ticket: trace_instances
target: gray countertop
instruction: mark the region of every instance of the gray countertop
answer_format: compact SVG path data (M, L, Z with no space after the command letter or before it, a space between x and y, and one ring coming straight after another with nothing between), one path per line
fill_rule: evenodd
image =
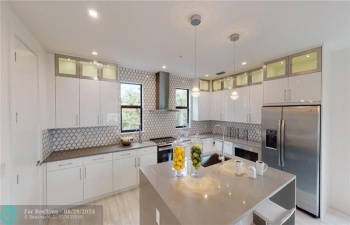
M200 178L194 178L189 175L191 173L190 168L183 172L187 175L181 179L175 179L172 169L172 162L168 162L142 168L140 169L178 221L182 224L234 224L251 213L259 203L271 197L295 179L295 175L289 174L269 167L263 176L258 176L254 179L248 177L247 172L239 176L234 174L234 159L239 159L243 161L246 168L255 163L230 155L229 156L233 158L223 164L220 163L206 168L202 167L199 170ZM190 161L186 160L187 166L190 165Z
M227 136L224 136L224 140L230 142L235 143L242 144L257 148L261 148L261 141L246 141L243 139L239 139ZM213 137L213 134L211 133L207 133L205 134L199 134L199 138L203 139L205 138L209 138ZM182 137L182 140L189 140L193 138L195 136L193 135L192 135L188 137ZM217 139L221 139L222 137L222 135L216 134L215 137Z
M151 141L144 141L141 143L135 142L130 145L131 146L113 145L103 146L78 149L71 150L57 151L52 152L43 162L46 163L50 162L63 160L75 158L90 156L94 155L110 153L114 152L123 151L141 148L155 146L157 146L157 144Z

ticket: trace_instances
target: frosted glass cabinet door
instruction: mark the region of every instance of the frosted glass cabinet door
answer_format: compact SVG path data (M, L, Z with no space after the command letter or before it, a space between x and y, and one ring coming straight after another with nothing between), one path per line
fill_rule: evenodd
M81 60L80 63L80 67L81 69L80 74L81 72L81 77L91 79L98 80L99 70L98 63L95 61L91 61L85 60L87 61Z
M119 92L119 83L115 82L104 81L100 81L101 95L101 111L100 124L101 126L112 125L117 125L119 121L119 110L118 106Z
M78 64L79 61L78 58L72 57L71 56L57 55L56 53L55 58L55 66L56 76L60 76L79 77Z
M62 77L56 76L56 128L62 128L79 127L79 79L73 78Z
M261 124L261 108L263 105L263 85L261 84L259 85L254 85L250 86L249 114L249 122L255 124Z
M289 77L289 88L288 92L289 96L289 101L293 102L308 103L320 102L321 100L321 72L315 72L317 73L313 73L304 75Z
M264 90L264 104L282 103L287 101L288 82L288 78L284 78L282 79L278 79L274 80L266 81L263 82Z
M249 83L252 84L257 84L262 83L263 79L263 70L262 68L258 68L260 69L252 70L250 73L250 79Z
M200 79L199 82L199 87L201 91L209 92L210 90L210 82L211 81L207 80Z
M289 56L291 68L290 71L290 75L298 75L310 73L319 72L321 71L321 47L317 48L306 51Z
M273 79L286 77L288 73L288 65L287 67L288 61L288 57L284 57L284 58L277 59L266 63L264 65L264 81Z
M220 79L216 80L213 80L212 83L212 89L213 91L217 91L222 90L222 80Z
M244 86L248 85L248 73L244 73L236 75L236 85L237 87Z
M235 101L235 122L248 122L249 103L249 86L245 87L237 88L236 90L237 92L239 97Z
M100 63L101 77L102 81L103 80L117 81L117 75L118 69L117 65L104 63Z
M100 81L90 80L84 79L80 79L80 127L99 126L100 124Z

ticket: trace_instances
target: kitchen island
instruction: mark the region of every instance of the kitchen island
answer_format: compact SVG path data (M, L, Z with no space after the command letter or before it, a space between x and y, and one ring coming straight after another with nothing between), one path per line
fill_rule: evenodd
M140 224L143 225L160 224L234 224L251 215L255 208L263 202L269 199L274 202L287 209L295 208L295 176L291 174L271 168L268 168L263 176L258 176L254 179L247 176L247 169L244 174L239 176L234 173L234 160L239 159L243 161L246 168L255 163L230 155L227 156L233 159L224 162L224 164L219 163L205 168L201 167L199 170L200 177L196 178L191 177L191 163L186 159L186 171L184 171L185 177L181 179L175 179L172 169L172 162L168 162L146 167L140 168ZM285 224L295 224L295 214L293 214ZM254 215L254 224L263 224L260 218ZM159 219L156 218L156 211L159 211Z

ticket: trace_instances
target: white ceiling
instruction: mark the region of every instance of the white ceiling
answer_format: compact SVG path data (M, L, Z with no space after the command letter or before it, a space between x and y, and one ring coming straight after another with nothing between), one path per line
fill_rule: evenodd
M66 1L27 1L23 2L9 2L10 6L40 41L48 51L92 58L91 51L98 51L97 59L115 62L124 67L156 72L162 70L162 65L166 65L169 72L175 75L189 77L194 77L194 28L190 23L190 17L198 12L202 17L202 22L197 28L197 76L202 77L206 74L211 78L217 78L216 73L222 71L228 72L224 76L233 74L233 42L229 41L229 36L236 32L240 34L241 38L236 44L236 72L254 68L260 66L263 62L303 50L319 46L328 40L349 36L349 2L317 2L313 1L305 2L300 1L278 2L248 1L214 2L164 1L152 2L76 1L72 2ZM95 9L99 14L99 19L94 19L88 16L88 9ZM242 66L241 61L246 61L248 65Z

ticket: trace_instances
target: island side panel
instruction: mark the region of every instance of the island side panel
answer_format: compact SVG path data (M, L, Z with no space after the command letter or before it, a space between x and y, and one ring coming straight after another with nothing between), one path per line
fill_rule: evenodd
M140 225L157 225L156 218L156 209L158 209L160 216L160 224L175 225L180 225L179 221L175 217L150 183L141 170L140 169L139 178L139 182L140 186L139 190L140 196Z
M270 198L270 200L281 206L286 209L291 209L296 207L296 180L294 179L288 184L274 195ZM260 225L265 225L265 222L260 218L256 215L254 213L253 218L254 225L255 224ZM293 214L283 225L295 225L295 211Z

